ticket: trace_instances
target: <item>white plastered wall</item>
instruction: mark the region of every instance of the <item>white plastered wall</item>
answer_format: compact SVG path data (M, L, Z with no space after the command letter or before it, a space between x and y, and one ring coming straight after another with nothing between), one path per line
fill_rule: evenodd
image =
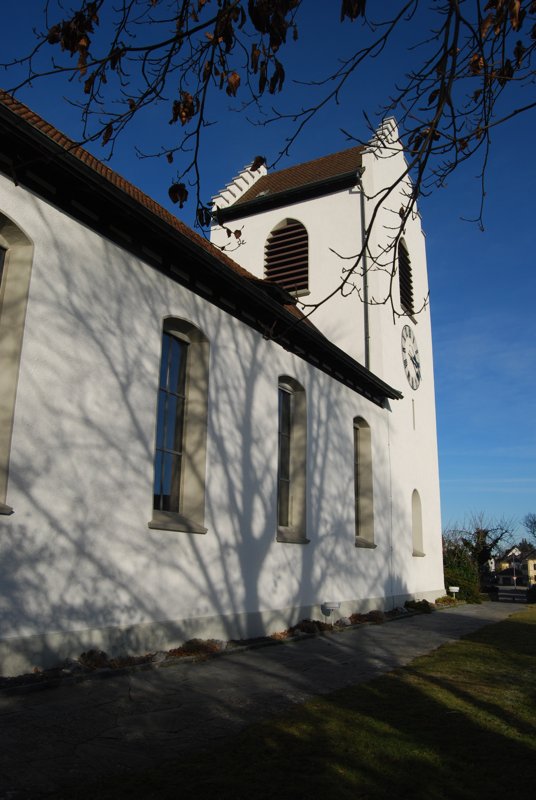
M360 602L381 607L391 598L441 590L441 567L435 561L423 577L404 545L393 541L389 436L393 413L374 405L162 275L128 253L6 179L0 177L0 209L21 227L34 244L34 259L24 337L11 451L8 500L15 513L2 519L0 550L3 634L0 656L6 673L76 655L94 645L131 652L173 645L192 635L247 636L296 622L300 614L327 600L348 601L348 611ZM206 488L206 536L150 529L156 398L163 318L169 315L185 318L200 328L210 341L210 388ZM307 546L276 543L277 383L280 374L292 375L306 388L308 404ZM377 549L368 551L354 547L352 419L361 416L372 426Z
M376 507L376 530L384 527L389 535L392 559L404 573L404 579L429 591L437 585L437 576L442 568L441 527L432 340L425 243L419 215L415 211L408 220L402 232L411 260L416 316L412 319L398 315L400 304L398 274L390 281L392 251L381 255L388 241L396 236L400 223L399 209L407 204L407 182L396 183L408 166L397 142L398 133L393 121L388 119L376 142L363 155L363 172L353 188L235 220L229 226L242 231L242 243L233 245L232 257L259 277L264 275L264 245L271 230L285 218L296 218L309 232L309 263L310 295L298 298L305 303L319 302L339 285L344 269L353 263L362 246L361 204L364 199L365 226L376 215L369 247L383 269L374 267L374 260L368 257L369 333L370 370L405 395L402 400L391 401L388 416L388 444L382 454L389 464L390 500L386 508ZM361 293L337 293L309 318L329 338L360 363L365 364L365 339L362 277L353 279ZM417 391L411 388L404 373L401 349L401 331L408 323L417 337L422 370L422 381ZM424 558L412 556L412 537L411 496L416 488L422 502ZM228 246L228 239L224 230L215 225L211 241ZM379 198L386 198L377 209Z

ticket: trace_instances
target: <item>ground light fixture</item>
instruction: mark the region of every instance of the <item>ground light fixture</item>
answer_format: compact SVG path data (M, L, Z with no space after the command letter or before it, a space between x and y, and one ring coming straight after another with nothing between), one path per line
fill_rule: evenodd
M321 611L324 617L330 617L332 610L340 610L341 603L339 602L323 602L321 605Z

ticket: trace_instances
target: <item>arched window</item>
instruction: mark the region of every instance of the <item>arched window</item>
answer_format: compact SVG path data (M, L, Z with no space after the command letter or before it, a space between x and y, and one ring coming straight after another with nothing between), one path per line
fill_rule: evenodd
M307 433L306 397L303 387L290 376L280 376L278 386L278 466L277 509L278 517L277 540L282 542L303 544L309 541L306 537L306 467Z
M425 555L423 545L422 511L420 496L417 490L414 490L412 494L412 534L413 556L422 557Z
M374 515L371 433L370 427L364 419L357 417L353 420L354 440L354 486L355 508L355 546L360 547L374 548Z
M286 219L274 228L268 237L265 247L265 277L267 281L280 285L291 294L298 295L308 292L308 235L304 226L298 221L294 219Z
M170 318L165 320L163 332L156 419L153 504L153 513L149 528L186 531L193 533L206 533L204 522L208 396L209 343L203 333L190 323L183 320Z
M10 453L17 387L33 256L33 246L30 240L14 222L0 213L0 514L9 514L14 511L7 503L7 490L9 470Z
M408 250L403 239L399 241L398 248L398 264L399 276L400 298L401 308L406 314L413 315L414 311L413 281L411 263Z

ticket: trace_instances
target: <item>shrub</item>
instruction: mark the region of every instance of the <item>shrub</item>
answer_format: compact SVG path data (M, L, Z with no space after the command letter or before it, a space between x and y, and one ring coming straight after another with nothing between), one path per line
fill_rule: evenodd
M446 542L443 550L444 569L446 586L454 585L459 587L458 599L471 603L481 603L480 595L479 576L478 567L465 547L461 543L455 542Z
M435 605L443 607L456 605L457 602L455 598L450 596L446 595L440 597L435 600Z

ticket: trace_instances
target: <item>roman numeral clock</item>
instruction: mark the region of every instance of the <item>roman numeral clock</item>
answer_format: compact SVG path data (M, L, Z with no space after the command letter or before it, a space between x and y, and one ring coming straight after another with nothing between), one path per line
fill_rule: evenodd
M412 329L407 324L402 328L401 341L402 357L405 374L409 384L414 391L419 387L421 380L421 371L418 347L415 335Z

